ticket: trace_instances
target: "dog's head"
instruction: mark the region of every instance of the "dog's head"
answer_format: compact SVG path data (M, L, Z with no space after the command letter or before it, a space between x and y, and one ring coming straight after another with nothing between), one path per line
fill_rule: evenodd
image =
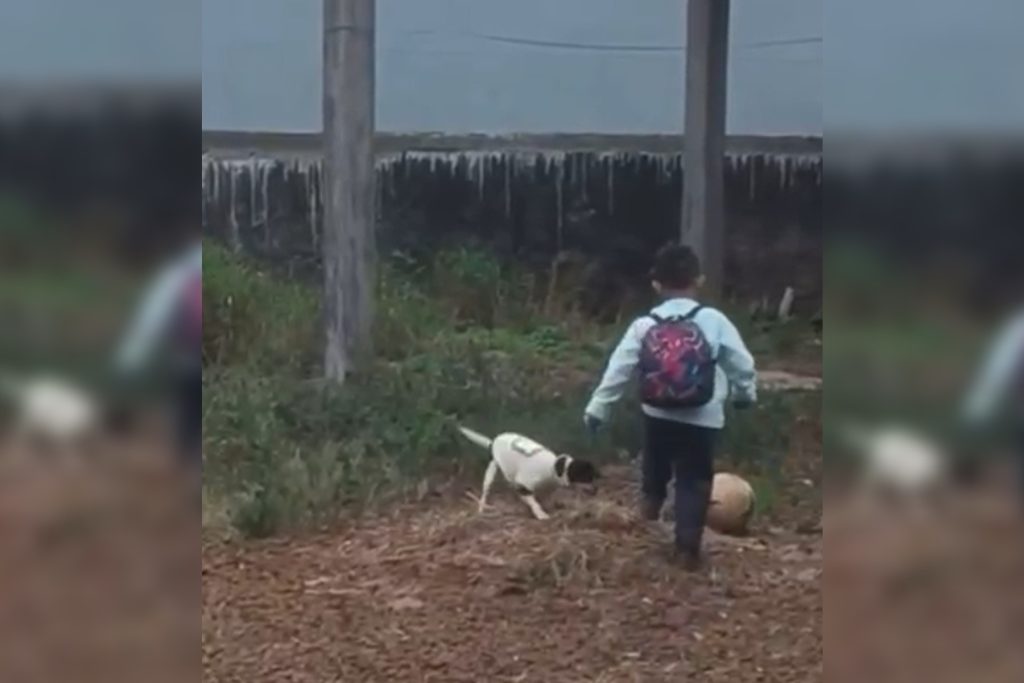
M560 481L565 485L576 484L592 484L601 476L596 466L587 461L573 458L567 455L563 455L558 457L555 464L555 472Z

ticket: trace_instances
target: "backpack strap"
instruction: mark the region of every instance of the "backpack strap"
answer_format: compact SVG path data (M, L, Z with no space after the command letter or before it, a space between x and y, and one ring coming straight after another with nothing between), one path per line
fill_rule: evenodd
M667 322L680 322L692 320L700 311L704 309L704 305L697 304L691 311L684 315L680 316L676 315L667 317L668 318L660 316L652 312L647 315L658 324L663 324Z
M693 309L681 318L681 320L688 321L693 319L700 311L704 309L704 306L698 303Z

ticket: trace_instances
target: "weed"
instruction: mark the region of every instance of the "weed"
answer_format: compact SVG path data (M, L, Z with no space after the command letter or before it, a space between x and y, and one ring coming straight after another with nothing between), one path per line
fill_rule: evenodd
M325 525L353 511L404 494L426 477L478 477L487 461L482 453L460 441L454 426L461 422L486 433L512 430L527 433L556 448L602 460L617 457L621 444L639 444L638 422L626 405L607 435L592 443L582 429L580 412L609 351L622 331L567 315L546 315L528 276L503 267L492 257L465 249L439 255L434 264L422 265L408 259L386 263L381 270L376 312L374 361L340 388L314 381L319 353L319 296L307 285L282 281L212 244L204 251L204 405L205 499L236 530L248 536L269 535L286 528ZM770 403L755 413L740 418L729 448L745 465L756 460L767 474L782 461L792 405Z
M295 283L283 282L239 259L223 249L207 246L204 250L204 317L203 356L205 366L224 367L243 366L261 374L289 374L297 376L311 370L317 354L320 312L318 298L308 287Z

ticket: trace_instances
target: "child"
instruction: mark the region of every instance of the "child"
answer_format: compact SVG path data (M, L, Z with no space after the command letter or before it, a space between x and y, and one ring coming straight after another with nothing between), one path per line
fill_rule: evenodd
M173 390L179 441L179 451L187 464L201 471L202 457L201 436L202 386L201 347L202 321L202 246L200 238L161 272L144 298L137 317L118 352L116 360L119 371L124 374L137 374L159 348L169 341L175 376Z
M657 520L667 496L668 481L675 475L675 554L689 570L701 566L701 544L713 478L713 454L718 436L725 423L724 402L731 396L736 407L746 407L756 402L756 374L754 360L735 327L720 311L699 305L696 295L703 281L698 258L689 247L671 245L658 252L652 271L652 286L663 302L647 315L634 321L613 353L603 377L585 411L584 421L588 430L594 434L608 418L612 405L619 399L634 373L639 370L645 427L642 475L642 515L649 520Z

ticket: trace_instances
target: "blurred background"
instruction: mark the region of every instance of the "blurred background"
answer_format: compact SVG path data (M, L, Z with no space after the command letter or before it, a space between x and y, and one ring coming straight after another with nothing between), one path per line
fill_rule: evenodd
M200 221L194 160L200 149L199 2L101 0L90 3L14 0L0 7L0 520L0 679L28 681L180 680L198 677L198 497L174 466L172 432L163 401L163 375L157 370L126 383L117 371L115 357L147 289L165 264L179 254Z
M194 156L200 144L197 92L123 86L96 88L56 85L6 86L0 132L0 253L1 269L0 308L6 324L0 332L0 356L5 364L23 367L65 367L68 372L89 374L109 367L116 342L127 326L142 289L160 265L181 249L200 221L198 197L194 197Z
M731 265L743 297L756 298L798 270L824 301L824 535L823 597L826 681L1022 681L1022 460L1019 418L1022 352L1012 324L1024 304L1024 85L1014 69L1024 60L1024 6L1014 0L883 0L762 3L734 0L739 51L731 67L730 131L771 136L823 136L828 171L819 226L820 164L785 163L784 156L817 157L820 148L771 149L760 188L790 185L792 198L767 197L782 217L745 202L748 167L734 163L736 224L799 224L787 247L795 264L824 237L823 265L775 267L759 260L764 244L747 244ZM238 3L191 0L8 0L0 5L0 378L14 386L0 404L0 680L179 680L198 675L199 533L192 488L171 465L171 430L160 402L161 376L125 388L115 375L114 355L149 283L196 235L207 204L215 224L250 223L239 245L267 257L257 226L271 222L258 186L278 188L299 213L316 203L320 177L300 160L285 171L253 163L220 131L309 133L318 129L318 41L303 32L319 4L252 4L265 20L241 23ZM417 4L400 11L380 0L382 22L398 29L381 46L382 81L390 83L380 107L381 127L400 135L448 126L453 133L563 130L640 136L674 131L681 114L679 56L521 52L481 35L469 1L447 3L463 26L442 26ZM333 465L333 424L318 395L282 412L282 386L247 378L254 372L308 374L317 304L304 288L283 288L223 249L214 252L218 291L251 293L237 305L218 297L208 347L222 371L213 394L211 442L242 459L276 449L286 463L254 469L235 516L260 534L308 515L308 491L325 477L301 468L300 449L320 449ZM505 292L500 267L468 250L449 250L431 290L394 268L383 334L404 351L403 334L446 324L460 334L436 339L413 359L436 392L418 405L391 408L431 417L420 434L371 422L365 452L448 446L436 403L469 403L461 374L447 373L450 392L427 359L483 358L502 340L493 309ZM43 375L80 388L88 403L127 405L144 427L102 435L104 458L26 456L15 434L24 382ZM562 354L598 364L607 330L567 337L564 311L544 300L544 316L523 314L530 339L507 335L509 365L538 377L554 375L513 361ZM789 409L771 408L744 422L731 450L771 453L773 463L792 448ZM566 235L573 238L576 222L615 229L614 214L631 195L637 212L654 203L624 182L618 194L567 210ZM630 13L615 41L678 43L676 32L653 11ZM510 206L501 196L472 216L441 215L455 243ZM511 33L526 33L553 3L536 3L531 18L514 2L487 20ZM575 18L606 16L578 5L562 37L610 42L601 24L575 32ZM459 168L472 195L478 182L456 150L446 159L421 158L420 168ZM679 181L678 169L648 159L634 165L667 187ZM847 425L915 438L879 442L845 438ZM880 500L861 484L871 471L891 486ZM765 53L764 36L813 41ZM232 50L202 32L208 27L241 35ZM611 252L643 252L649 243L601 241ZM416 160L385 163L385 178L393 180L415 166ZM215 158L195 168L205 126ZM381 404L393 404L394 381L371 387ZM677 208L641 222L672 230ZM550 433L559 433L564 416L543 405ZM486 322L487 334L461 334L466 318ZM494 88L488 75L498 72L518 88ZM392 155L422 141L395 137ZM909 454L940 467L906 468ZM554 166L537 167L536 179L550 181ZM279 59L282 45L295 49L295 63ZM424 304L425 291L445 309L438 312ZM798 312L814 316L814 296ZM559 385L550 405L566 403ZM763 338L766 354L781 343ZM462 292L485 293L467 304ZM933 497L933 482L950 484Z
M1024 20L1019 2L825 2L826 59L824 72L827 173L825 209L826 390L824 400L826 485L824 601L827 681L1019 680L1024 670L1019 646L1023 613L1021 532L1024 460L1019 428L1024 345L1012 330L1022 304L1024 252L1020 183L1024 169L1024 92L1010 65L1024 57L1024 47L1009 32ZM874 439L849 439L853 426L873 429Z

